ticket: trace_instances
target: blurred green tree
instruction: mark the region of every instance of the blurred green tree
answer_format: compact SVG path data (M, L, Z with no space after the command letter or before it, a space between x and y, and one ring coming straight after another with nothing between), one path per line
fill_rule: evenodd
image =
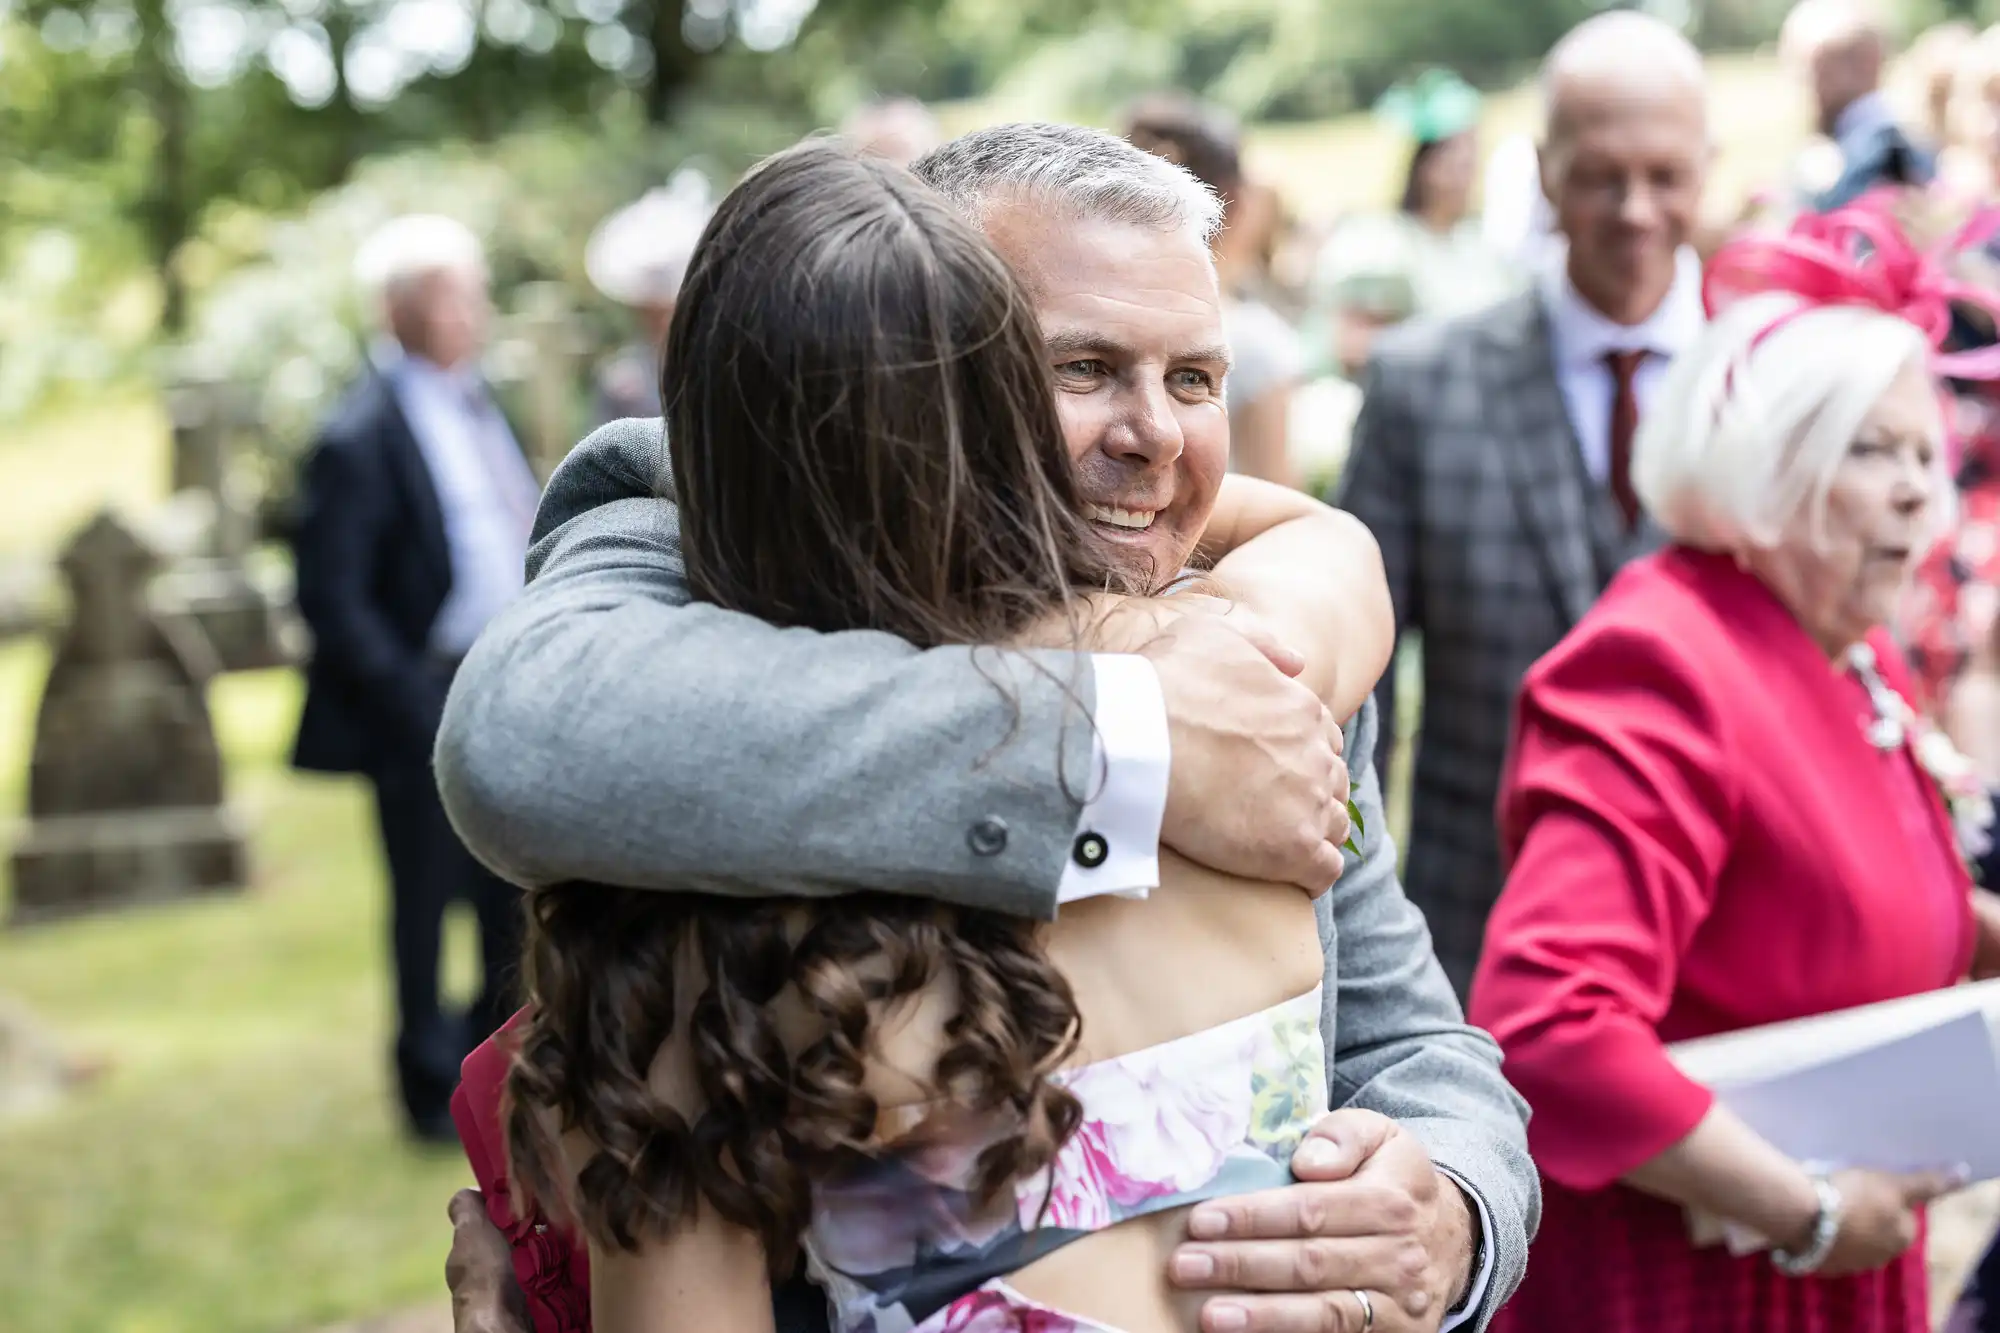
M170 332L185 327L187 283L176 261L206 208L222 198L287 209L346 179L357 161L403 145L443 141L489 142L527 125L594 121L620 101L636 101L651 124L664 126L682 110L712 64L727 65L728 77L714 82L721 101L757 99L781 112L807 115L819 85L879 22L909 27L930 5L870 0L514 0L15 0L8 23L9 87L0 90L0 125L19 167L100 174L135 227L161 283L160 322ZM771 70L769 55L803 37L812 58L795 71Z
M947 100L989 95L1009 114L1108 117L1133 94L1166 84L1189 88L1252 120L1313 120L1370 104L1391 83L1426 65L1444 64L1489 87L1526 74L1561 31L1608 0L1058 0L0 0L0 132L10 151L0 163L0 280L0 417L34 398L33 384L100 372L134 350L156 326L175 339L190 333L197 303L233 265L263 261L246 219L295 218L377 157L468 145L495 161L527 143L618 146L588 159L605 191L571 191L578 200L643 189L691 154L706 154L723 175L800 131L834 122L861 99L887 92ZM1687 21L1705 45L1733 47L1769 40L1790 0L1644 0ZM2000 0L1903 0L1909 10L1972 3L1990 11Z

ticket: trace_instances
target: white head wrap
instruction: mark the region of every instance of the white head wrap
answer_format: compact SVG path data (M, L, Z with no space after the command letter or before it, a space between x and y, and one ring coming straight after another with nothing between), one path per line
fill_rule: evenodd
M608 298L631 307L670 304L677 295L697 243L713 209L711 187L700 171L684 166L663 188L655 189L601 223L588 244L584 261L590 281Z

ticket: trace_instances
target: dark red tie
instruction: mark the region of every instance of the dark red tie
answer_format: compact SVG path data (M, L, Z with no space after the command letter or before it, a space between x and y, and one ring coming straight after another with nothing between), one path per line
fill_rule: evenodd
M1609 482L1611 494L1618 506L1628 532L1636 525L1641 507L1631 482L1631 453L1639 418L1639 409L1635 388L1636 373L1649 354L1646 350L1610 351L1604 359L1614 381L1609 440Z

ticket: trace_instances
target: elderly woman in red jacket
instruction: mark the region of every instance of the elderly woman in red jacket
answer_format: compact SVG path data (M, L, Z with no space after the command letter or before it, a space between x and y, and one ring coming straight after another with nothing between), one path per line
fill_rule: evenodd
M1635 486L1674 544L1626 569L1577 628L1526 677L1499 814L1511 866L1472 994L1471 1015L1503 1044L1509 1076L1532 1106L1531 1147L1545 1177L1546 1211L1527 1281L1496 1329L1640 1333L1924 1333L1929 1327L1920 1237L1922 1204L1958 1182L1851 1169L1818 1176L1762 1139L1668 1061L1666 1043L1933 990L2000 965L2000 921L1974 894L1940 785L1957 783L1960 771L1907 705L1903 667L1882 626L1950 506L1929 341L1883 294L1879 267L1849 269L1846 243L1787 248L1725 251L1711 274L1711 305L1734 277L1747 286L1674 367L1636 446ZM1689 1209L1724 1218L1774 1241L1769 1253L1743 1256L1690 1241ZM1774 270L1791 272L1806 295L1774 290Z

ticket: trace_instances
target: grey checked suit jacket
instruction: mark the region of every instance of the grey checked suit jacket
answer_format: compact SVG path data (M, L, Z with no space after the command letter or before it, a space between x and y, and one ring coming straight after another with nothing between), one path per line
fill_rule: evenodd
M786 630L692 601L682 581L675 507L660 495L670 474L658 420L616 422L588 438L557 471L541 506L527 592L488 629L457 674L439 737L435 768L446 808L472 851L496 871L524 885L574 879L764 895L881 889L1049 919L1082 808L1061 775L1085 773L1090 754L1088 670L1070 695L1080 662L1063 653L1046 656L1047 674L1009 668L994 650L918 650L882 634ZM1519 1283L1540 1209L1539 1182L1525 1151L1525 1106L1500 1076L1497 1047L1467 1025L1431 950L1423 919L1403 896L1368 758L1374 741L1372 705L1348 737L1354 789L1368 826L1365 854L1318 905L1327 965L1323 1020L1333 1101L1395 1117L1487 1205L1494 1279L1476 1322L1480 1328ZM1005 822L1004 848L982 856L968 830L992 817ZM1018 720L989 679L1005 669L1021 700Z
M1399 626L1422 636L1424 699L1415 770L1405 887L1427 918L1445 969L1461 998L1469 990L1489 913L1504 881L1495 820L1497 795L1517 690L1528 667L1564 637L1623 563L1659 544L1660 533L1647 519L1629 536L1607 491L1587 475L1556 374L1547 319L1539 295L1531 291L1455 321L1398 328L1382 338L1370 368L1337 503L1367 524L1380 544ZM1393 672L1378 693L1387 741L1394 727Z

